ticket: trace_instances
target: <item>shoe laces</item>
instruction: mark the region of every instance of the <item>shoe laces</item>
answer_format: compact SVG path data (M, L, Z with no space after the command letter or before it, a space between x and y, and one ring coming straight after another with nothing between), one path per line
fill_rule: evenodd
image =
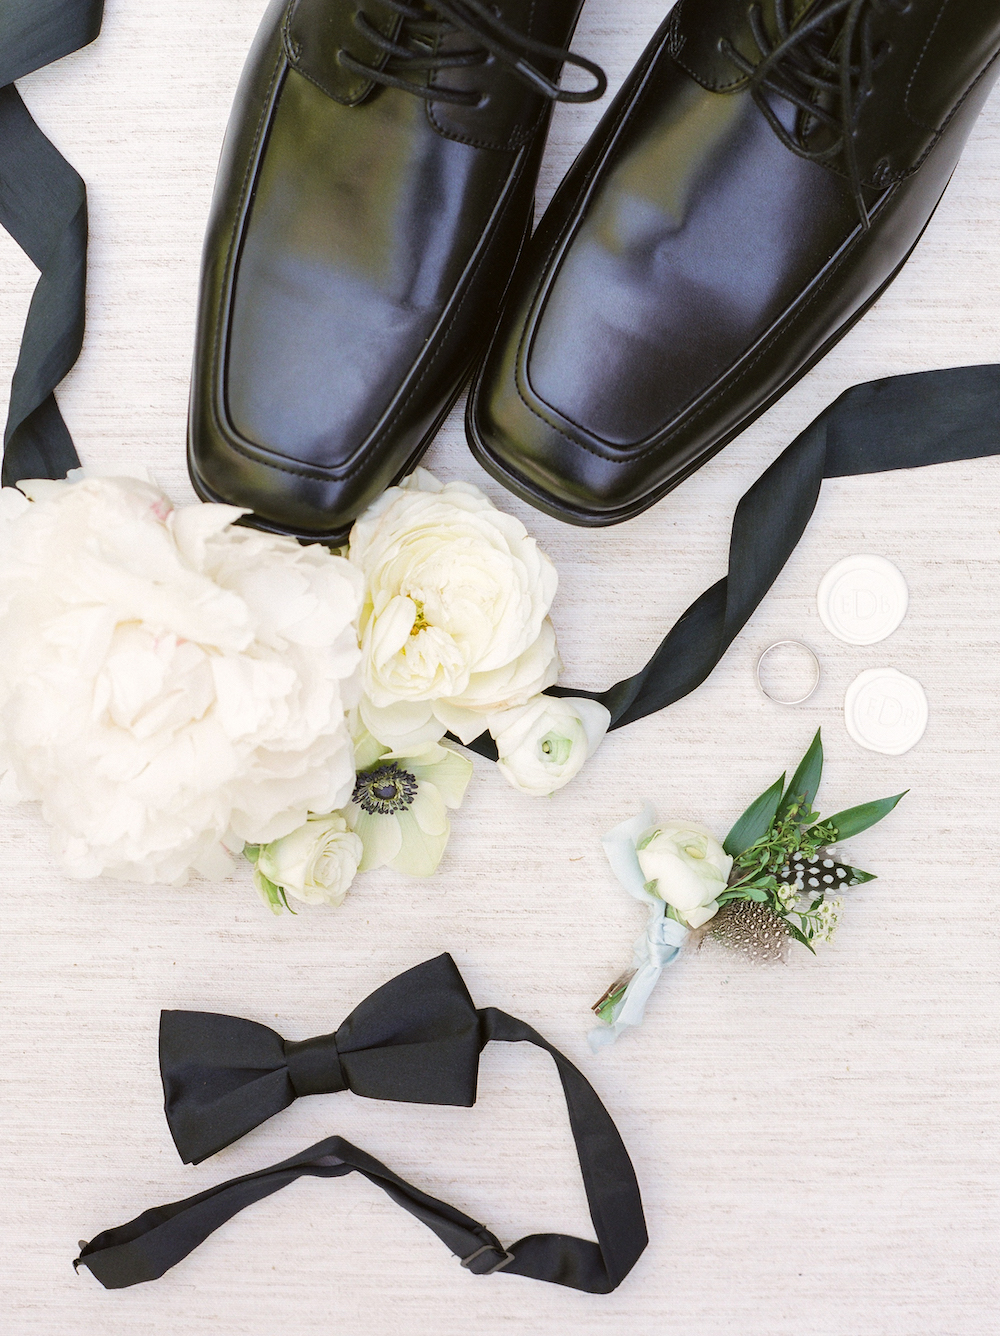
M481 105L483 93L435 86L431 79L421 82L407 76L485 65L492 57L506 65L516 77L553 102L589 102L602 97L607 88L607 77L599 65L569 50L542 42L517 31L479 0L381 0L381 4L401 15L402 22L393 37L385 37L359 8L353 21L361 34L388 57L379 68L362 62L343 49L338 54L339 63L356 74L384 86L401 89L430 101L469 106ZM545 76L530 59L534 56L577 67L593 76L593 86L583 90L564 89ZM444 53L435 50L442 39L458 31L472 40L469 50Z
M847 175L863 230L869 230L870 220L856 148L857 131L863 106L873 87L875 71L892 50L890 42L877 42L873 30L875 16L889 12L904 15L911 7L910 0L825 0L794 28L788 18L788 0L775 0L774 10L778 41L772 42L764 24L760 3L752 4L749 14L752 35L763 59L755 64L722 38L718 48L749 77L750 94L782 143L801 158L824 163L840 160ZM798 108L794 129L787 130L768 101L769 92ZM815 134L823 127L830 133L824 147L813 147Z

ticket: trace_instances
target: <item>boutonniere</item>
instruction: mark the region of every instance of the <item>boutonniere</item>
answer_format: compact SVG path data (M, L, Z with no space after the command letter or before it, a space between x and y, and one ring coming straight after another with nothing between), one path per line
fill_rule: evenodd
M701 823L683 821L658 822L652 806L612 830L602 842L612 868L625 890L650 906L646 931L636 943L632 968L612 985L592 1009L604 1024L590 1035L594 1050L613 1042L624 1028L641 1024L646 1003L664 967L674 962L684 948L708 935L756 960L784 960L792 942L811 950L833 936L843 907L841 892L875 877L833 856L832 847L874 825L894 808L904 793L862 804L823 819L812 809L824 764L819 730L787 786L785 773L754 801L738 819L722 843Z

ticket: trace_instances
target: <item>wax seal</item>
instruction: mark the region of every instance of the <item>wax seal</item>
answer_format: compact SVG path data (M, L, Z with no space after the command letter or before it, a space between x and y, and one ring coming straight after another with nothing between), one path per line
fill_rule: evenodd
M848 688L845 699L845 722L849 735L864 748L889 755L900 755L914 746L924 734L928 720L928 705L925 693L919 682L893 668L880 668L863 671Z
M878 555L864 554L847 557L835 564L822 579L817 594L818 611L824 624L833 635L849 644L866 645L881 641L893 633L902 621L908 606L908 587L902 574L892 562Z

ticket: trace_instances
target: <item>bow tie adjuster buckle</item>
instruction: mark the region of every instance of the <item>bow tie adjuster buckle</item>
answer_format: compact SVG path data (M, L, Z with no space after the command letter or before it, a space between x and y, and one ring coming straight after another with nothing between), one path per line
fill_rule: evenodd
M504 1249L500 1246L487 1244L482 1246L461 1260L461 1267L471 1270L473 1274L486 1276L501 1270L514 1260L515 1254ZM473 1263L478 1259L484 1256L484 1254L493 1254L499 1258L493 1265L482 1267L473 1267Z

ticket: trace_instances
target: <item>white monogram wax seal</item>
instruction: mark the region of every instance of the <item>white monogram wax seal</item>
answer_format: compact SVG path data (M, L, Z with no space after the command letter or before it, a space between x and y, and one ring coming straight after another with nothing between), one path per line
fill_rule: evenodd
M821 580L817 595L818 611L825 626L836 637L849 644L868 645L883 640L895 631L905 616L908 604L908 589L905 579L897 567L887 559L876 555L865 554L847 557L834 565Z
M914 746L922 737L928 723L928 702L920 682L892 668L881 668L863 671L849 687L845 699L845 722L849 735L864 748L889 755L900 755Z

